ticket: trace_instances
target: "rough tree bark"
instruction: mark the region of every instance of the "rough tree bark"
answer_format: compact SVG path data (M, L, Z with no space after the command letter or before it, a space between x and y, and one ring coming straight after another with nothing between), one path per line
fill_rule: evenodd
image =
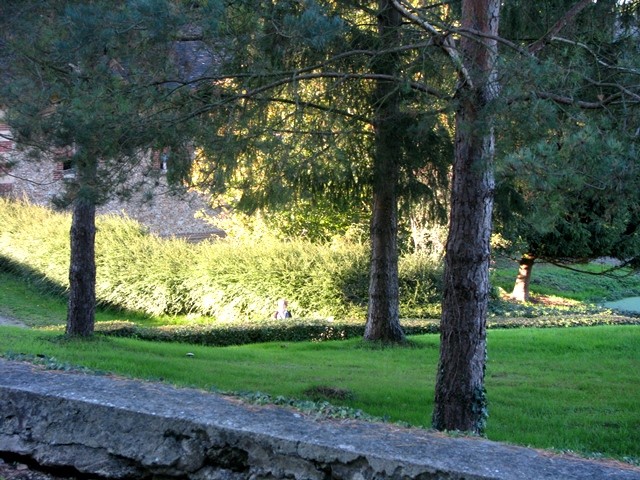
M378 81L374 101L376 106L374 167L373 178L373 204L370 230L371 246L371 261L368 316L364 336L365 340L389 342L403 342L405 337L399 321L398 257L397 244L397 189L399 162L399 149L396 131L398 118L400 114L398 86L390 82ZM401 16L389 0L379 0L378 30L381 43L386 48L399 42L399 28L401 24ZM378 58L375 65L376 73L393 74L397 68L397 54L388 53Z
M79 192L73 203L72 222L70 233L70 245L69 292L66 331L67 336L85 337L90 336L94 333L96 297L95 293L96 277L95 247L95 236L96 232L95 221L96 210L95 201L88 185L95 176L95 165L78 168L77 178L80 185Z
M439 430L456 430L482 434L486 418L486 402L484 384L486 349L486 319L489 291L490 236L494 194L494 179L493 170L494 136L490 120L483 109L497 94L495 67L497 44L490 36L497 36L500 0L464 0L462 4L462 28L489 36L475 37L462 36L460 43L463 63L458 94L459 102L456 115L455 154L453 172L449 233L446 247L441 329L440 359L437 374L433 426Z

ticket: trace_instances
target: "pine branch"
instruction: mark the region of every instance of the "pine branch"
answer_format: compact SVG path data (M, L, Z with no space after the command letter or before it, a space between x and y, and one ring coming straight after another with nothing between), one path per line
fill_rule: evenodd
M399 0L391 0L392 4L400 13L404 17L420 27L432 36L432 41L435 45L440 46L449 57L467 85L473 89L473 82L471 76L466 68L459 52L456 47L454 39L449 34L449 32L440 32L437 28L427 21L419 17L418 14L412 13L408 8L401 4Z
M249 100L268 103L271 102L283 104L287 104L299 106L316 110L328 113L332 113L364 123L372 126L373 124L370 118L364 116L353 114L345 110L338 109L331 106L326 106L311 102L306 101L294 100L278 97L253 97Z
M620 98L620 94L612 95L599 101L591 102L582 100L578 100L569 96L565 96L549 92L539 91L520 98L523 99L527 99L538 98L550 100L558 104L570 106L575 106L584 109L602 109L609 105L613 104L615 100Z
M636 274L637 270L633 268L627 273L623 275L615 274L619 271L633 264L636 258L629 259L600 272L595 272L573 267L570 265L584 263L588 261L588 259L552 259L544 257L538 257L542 260L554 266L578 273L612 278L618 278L627 277Z
M551 40L552 38L557 36L568 24L573 22L578 15L588 6L593 3L593 0L580 0L571 7L549 30L546 34L528 47L529 52L535 55L541 51Z
M576 46L581 48L585 50L592 55L597 63L602 66L610 70L618 71L624 73L635 75L640 75L640 70L612 65L606 62L595 52L587 45L581 42L575 41L568 39L556 36L551 39L551 41L564 43Z
M260 99L259 95L263 94L285 85L301 82L322 79L328 79L333 78L345 81L350 80L361 80L384 81L391 83L404 84L408 85L412 89L424 93L429 94L441 99L450 99L450 97L444 93L430 87L424 83L415 81L407 82L402 78L389 75L369 73L353 74L349 74L338 72L318 72L299 75L295 74L281 78L262 86L243 92L222 97L219 102L209 103L181 118L180 121L196 117L228 104L234 103L241 100L251 100ZM370 124L372 120L346 113L351 117ZM334 110L311 103L307 103L307 106L321 109L325 111ZM290 103L300 104L300 101L286 101ZM234 78L229 75L224 78Z

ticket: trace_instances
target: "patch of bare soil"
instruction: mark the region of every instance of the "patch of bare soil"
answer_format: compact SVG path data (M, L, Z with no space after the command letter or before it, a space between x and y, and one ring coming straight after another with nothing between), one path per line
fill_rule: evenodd
M0 314L0 325L16 326L25 327L27 326L22 322L16 319Z
M570 307L575 306L580 304L580 301L560 297L554 296L537 295L531 294L529 299L529 303L548 307ZM507 292L501 295L501 300L517 304L521 303L519 301L512 298Z
M551 307L561 307L559 306L569 307L574 306L580 304L578 301L560 297L552 296L536 295L532 295L530 299L530 303Z

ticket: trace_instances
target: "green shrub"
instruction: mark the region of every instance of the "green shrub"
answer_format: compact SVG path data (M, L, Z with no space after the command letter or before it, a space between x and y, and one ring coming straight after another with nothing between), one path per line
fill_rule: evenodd
M4 269L30 279L33 284L47 293L59 294L65 291L68 285L70 245L69 243L70 217L58 214L50 210L19 202L14 202L0 197L0 255L3 259L2 263Z
M182 240L164 240L144 232L138 223L132 220L114 216L105 216L97 219L98 231L96 238L96 253L97 275L96 294L100 302L130 310L143 312L154 315L183 313L189 311L186 295L182 285L184 277L188 275L188 268L195 263L195 250Z
M156 327L142 327L132 322L124 321L100 322L96 323L96 332L107 335L122 337L131 337L154 341L180 342L212 346L223 346L270 342L343 340L362 337L364 333L364 322L341 322L307 319L296 319L295 322L285 322L278 320L270 320L259 323L253 322L220 323L214 324L171 325ZM439 332L438 322L433 320L412 320L403 326L409 335Z
M364 322L329 322L325 320L297 319L293 322L271 320L260 323L250 322L226 324L208 324L170 325L158 327L142 327L135 323L126 321L96 322L96 332L106 335L122 337L130 337L152 341L179 342L211 346L224 346L256 343L281 342L343 340L362 337L364 333ZM488 321L488 328L493 329L573 327L603 325L640 325L640 318L608 315L558 315L539 318L494 318ZM437 334L440 330L438 320L420 319L412 319L401 322L406 335Z
M190 314L210 317L221 322L258 321L270 319L279 297L288 297L290 307L296 317L317 318L364 319L368 300L368 274L369 252L367 246L357 242L338 242L328 245L320 245L300 240L282 241L267 237L259 240L249 238L238 241L219 241L190 244L178 239L162 239L147 233L136 221L116 216L98 216L96 223L97 300L102 305L157 315L175 315ZM0 234L0 257L5 268L59 293L68 289L70 215L25 203L0 199L0 222L7 227ZM439 308L439 271L422 258L408 257L400 260L400 299L402 315L406 317L436 316Z
M442 274L441 268L434 266L431 260L426 255L414 254L400 258L399 268L400 310L404 317L415 318L436 318L440 316L441 308Z

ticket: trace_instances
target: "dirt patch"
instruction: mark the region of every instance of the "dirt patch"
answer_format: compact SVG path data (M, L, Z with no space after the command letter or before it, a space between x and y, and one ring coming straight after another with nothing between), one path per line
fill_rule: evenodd
M27 325L20 321L20 320L0 314L0 326L4 325L7 326L15 326L27 328Z
M530 294L529 303L547 307L571 307L581 305L579 301L561 297L534 294ZM523 303L510 297L510 294L505 292L500 297L503 301L514 304L521 304Z
M530 301L531 303L551 307L555 307L559 306L564 307L569 307L579 305L580 301L555 296L531 295Z

